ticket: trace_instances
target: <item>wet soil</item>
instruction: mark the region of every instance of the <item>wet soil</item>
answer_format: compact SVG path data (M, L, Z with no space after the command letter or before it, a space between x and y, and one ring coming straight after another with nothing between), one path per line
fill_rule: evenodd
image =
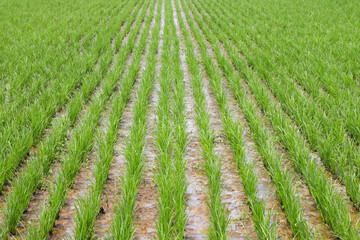
M186 130L189 140L188 146L187 146L185 158L186 162L186 183L188 184L187 188L186 209L186 213L189 218L186 227L185 226L186 239L206 239L206 235L209 224L208 211L209 211L207 203L208 201L208 181L205 173L203 167L205 163L201 151L201 146L199 138L198 129L196 122L196 116L194 106L196 105L195 102L190 84L191 84L191 79L189 69L186 60L186 55L184 39L178 22L178 18L174 2L173 5L174 21L178 35L180 38L180 57L181 65L184 75L185 90L187 94L184 99L187 129Z
M254 227L252 223L250 210L246 202L246 195L244 190L235 165L230 147L226 142L222 127L221 118L220 114L214 95L210 92L211 88L208 79L205 79L204 86L204 92L206 97L207 107L211 116L210 121L216 134L215 143L215 150L223 164L222 165L222 175L223 187L221 196L224 204L228 209L231 221L227 232L232 239L245 239L248 237L257 238L255 232ZM182 17L188 30L190 29L185 18L185 15L182 9ZM199 50L197 44L195 44L196 54L199 59Z
M154 80L154 87L150 95L149 103L147 113L147 131L145 137L145 147L144 149L145 163L142 181L139 188L135 204L136 204L136 210L134 216L136 228L134 236L134 239L154 239L156 236L156 223L158 208L157 200L158 198L158 192L153 178L156 165L156 161L155 160L157 155L155 139L154 140L156 121L156 108L158 101L157 97L160 87L158 82L159 76L157 75ZM162 51L162 45L164 22L164 1L162 6L156 5L154 11L156 16L157 8L161 8L160 33L160 37L157 55L156 73L160 73L161 65L162 65L160 59ZM155 24L155 20L152 23L153 26Z
M139 73L135 82L134 89L131 93L130 99L126 107L125 107L120 126L120 129L114 151L114 158L110 168L108 178L103 191L101 205L102 203L101 211L98 216L94 226L95 235L99 238L105 237L109 234L111 223L113 219L117 202L120 198L121 190L121 177L125 171L126 165L126 160L123 153L126 146L126 140L131 128L133 113L133 107L136 100L136 96L139 89L142 76L146 65L145 58L147 54L149 46L149 41L145 51L141 58L141 65ZM154 25L154 18L150 25L150 36ZM130 57L126 65L130 65ZM149 9L147 13L149 15ZM127 72L125 71L125 76Z

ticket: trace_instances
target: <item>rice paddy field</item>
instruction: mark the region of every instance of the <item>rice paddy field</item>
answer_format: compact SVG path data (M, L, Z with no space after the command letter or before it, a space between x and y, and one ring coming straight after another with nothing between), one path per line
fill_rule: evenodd
M162 239L360 239L360 29L360 2L354 0L108 0L0 0L0 239Z

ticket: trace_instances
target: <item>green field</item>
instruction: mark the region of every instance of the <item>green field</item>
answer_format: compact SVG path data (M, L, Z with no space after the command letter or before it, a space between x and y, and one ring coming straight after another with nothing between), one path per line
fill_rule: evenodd
M71 0L0 0L0 239L212 239L360 239L360 0L222 0Z

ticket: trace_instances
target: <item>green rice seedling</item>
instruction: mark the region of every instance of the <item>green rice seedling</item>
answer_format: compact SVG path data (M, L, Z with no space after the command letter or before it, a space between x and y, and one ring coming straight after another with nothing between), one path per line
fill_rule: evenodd
M268 71L269 68L275 68L273 62L269 59L268 55L264 55L261 50L255 49L250 52L247 47L234 36L233 32L228 32L229 36L231 36L237 47L246 55L249 60L249 65L258 70L260 75L266 80L269 87L282 104L281 106L298 125L300 129L307 138L312 148L318 152L326 167L330 169L346 186L347 192L356 207L359 205L360 198L359 175L360 155L359 150L355 144L351 141L347 135L343 125L338 121L336 116L327 115L312 102L298 89L293 85L292 80L285 77L280 77L284 75L279 71L274 74L273 70ZM256 57L255 53L261 57ZM313 125L308 123L313 121Z
M75 222L76 224L75 239L89 239L92 235L92 230L97 214L99 213L101 196L109 171L113 157L114 146L116 141L119 126L121 122L121 117L127 103L130 98L132 86L139 71L140 67L141 56L145 50L147 34L142 34L139 43L141 47L137 49L130 67L129 66L130 71L125 77L121 92L114 100L114 104L111 111L109 119L110 123L104 138L99 137L98 143L99 147L99 161L96 161L94 173L95 180L88 195L80 198L76 206L76 211ZM146 71L145 75L150 78L153 74L154 68L150 67ZM149 56L155 55L157 48L152 47L151 51L149 54L148 59L153 58ZM145 33L149 32L150 25L148 23L143 31ZM160 7L155 18L159 21L160 13ZM150 9L150 14L153 15L153 8ZM145 21L150 22L152 18L149 18ZM158 34L158 32L154 32L153 34ZM155 31L159 31L158 27ZM152 70L152 74L148 73Z
M174 162L172 158L173 144L173 132L171 122L171 95L174 77L172 60L173 44L172 32L170 27L171 15L169 1L165 0L164 18L163 43L161 61L161 70L159 83L160 87L158 95L158 104L156 109L157 119L155 138L158 154L156 158L157 165L156 170L155 180L157 184L157 188L159 193L158 202L159 209L158 220L156 224L157 235L159 239L172 239L174 238L172 230L174 220L173 211L174 176Z
M329 184L328 177L321 167L319 167L314 159L312 159L306 143L296 128L293 127L292 123L283 112L278 109L275 103L271 100L267 89L261 82L257 75L249 68L247 64L242 61L246 61L235 52L227 38L219 38L224 44L224 46L230 57L232 62L237 70L245 79L248 85L259 105L261 109L269 119L279 138L287 149L289 154L292 159L297 170L303 174L304 178L308 184L311 192L324 219L329 225L338 237L346 239L354 239L358 238L357 229L350 216L349 209L343 199L337 192L333 185Z
M185 234L185 229L187 218L185 211L186 193L187 185L185 181L186 171L186 163L185 159L186 149L188 142L188 137L186 133L186 127L185 106L184 102L185 94L185 87L183 71L180 65L180 50L179 35L176 31L176 28L174 22L174 17L172 17L171 25L172 35L175 36L173 44L174 48L172 62L174 65L174 100L172 108L174 128L174 145L173 143L175 173L174 184L174 189L175 191L173 200L174 202L174 230L176 239L183 239ZM172 6L169 10L173 16Z
M159 195L158 203L159 207L159 218L157 224L157 233L159 239L183 239L186 222L185 207L186 188L185 177L186 164L184 158L187 141L183 99L185 95L183 77L180 66L179 45L173 18L172 6L170 1L165 1L165 17L164 40L162 59L162 64L160 78L160 89L157 110L158 119L156 133L156 141L158 150L156 175L155 178L158 185ZM173 98L170 94L173 93Z
M59 79L67 82L65 83L56 82L56 85L47 92L42 95L36 104L34 104L26 111L22 115L21 121L29 122L31 123L30 132L28 128L20 130L21 131L16 130L17 125L21 126L25 124L13 122L12 127L6 129L0 141L2 141L1 147L7 148L7 152L0 150L0 156L5 160L0 162L0 190L5 182L11 178L17 167L29 151L32 145L37 142L47 125L50 121L52 116L55 112L56 108L60 106L68 100L68 95L76 86L79 81L84 79L81 76L87 71L79 71L76 67L82 68L80 65L73 68L69 71L65 71ZM95 61L105 49L105 45L109 42L111 38L120 27L119 25L114 25L110 27L111 31L108 31L100 37L94 46L92 52L82 59L78 64L95 66ZM8 141L8 136L12 138L16 138L15 142L8 148L5 147L12 141ZM65 75L72 74L72 78L69 81ZM105 68L101 66L103 72ZM30 118L34 120L25 120ZM104 28L104 32L108 29ZM127 27L130 28L131 24Z
M142 22L141 20L145 18L146 10L149 5L149 2L143 8L140 15L138 17L136 25L132 30L126 45L123 46L119 60L116 64L115 69L107 74L104 84L102 92L96 96L93 102L91 103L89 112L86 115L84 119L76 129L73 138L67 147L68 155L63 158L61 170L56 177L55 183L51 190L49 198L39 218L39 224L34 223L30 226L27 238L30 239L42 239L47 237L48 233L52 228L59 212L65 201L67 194L67 189L72 186L75 177L86 155L92 147L94 141L93 134L100 118L100 114L104 109L106 103L115 87L118 79L118 75L122 73L128 55L132 50L136 38L140 30Z
M305 46L290 44L292 45L284 45L275 52L276 56L280 54L284 49L290 51L297 51L297 58L303 57L297 61L286 61L286 57L295 57L294 54L288 54L288 56L282 56L272 60L280 63L275 66L280 74L289 74L287 77L294 79L312 96L315 103L319 105L326 110L327 114L335 116L335 120L344 122L351 135L356 134L349 129L351 122L356 120L349 115L353 112L358 112L358 99L353 97L358 95L352 90L356 91L357 87L352 87L348 89L354 82L353 77L349 76L342 70L338 69L342 65L330 67L329 62L329 55L324 53L322 46L317 43L317 47L310 52L301 51L300 48ZM263 52L269 52L269 42L273 42L272 47L278 43L273 39L282 34L276 34L280 26L276 26L271 31L272 35L270 39L268 35L265 39L256 37L254 40ZM235 16L229 19L236 25L240 22ZM248 42L250 33L247 32L242 38ZM348 83L350 85L345 89L338 84ZM254 28L256 31L251 31L251 35L255 35L258 29ZM324 71L324 68L330 69L330 72ZM355 59L351 57L346 60L348 61ZM306 52L306 57L302 56L303 52ZM311 37L306 39L311 43ZM337 78L344 79L338 82ZM244 34L243 29L240 34ZM348 52L348 48L343 50ZM325 85L321 83L325 81ZM314 12L314 9L309 10ZM334 36L336 33L332 33ZM272 55L270 57L276 57ZM291 40L296 41L296 39Z
M175 0L175 4L181 30L185 38L187 63L188 63L192 80L191 85L196 105L195 107L196 113L196 122L199 128L199 132L202 151L205 161L205 169L209 182L209 197L210 199L209 204L211 221L211 225L209 228L208 235L209 239L227 239L226 232L227 227L230 220L227 212L221 201L221 164L214 151L214 141L215 135L211 127L209 114L206 109L206 104L205 95L203 91L204 86L202 80L203 77L200 70L198 61L194 53L194 48L190 34L187 29L181 16L178 2Z
M287 216L289 223L293 230L296 237L300 239L307 239L314 238L305 220L300 205L300 199L295 195L295 191L293 187L295 184L290 174L286 169L282 169L282 165L281 156L275 152L275 140L265 128L257 114L251 101L245 101L245 92L238 83L238 80L232 67L227 60L222 54L217 41L213 36L207 26L201 22L199 15L192 9L196 20L214 49L215 55L218 62L223 71L225 76L229 83L230 88L236 97L240 106L242 109L245 116L249 122L249 126L256 143L257 149L270 173ZM202 11L202 8L197 7L198 11ZM203 17L205 13L201 12Z
M54 70L64 71L68 66L64 65L69 58L80 58L79 49L81 46L80 37L89 38L95 35L94 31L97 31L97 27L101 27L98 15L94 17L87 16L79 17L76 13L81 14L81 9L88 10L95 14L104 10L103 7L110 7L105 5L100 8L94 8L95 1L91 4L80 4L77 2L63 8L67 10L62 12L65 16L58 21L46 22L47 26L51 26L52 29L42 28L44 36L38 36L34 34L35 37L40 39L34 39L28 38L34 45L29 48L20 44L20 48L27 49L22 53L17 55L16 60L18 65L20 59L26 57L28 61L34 64L23 65L25 69L19 74L15 73L16 81L12 81L8 89L10 92L7 100L10 105L7 110L17 111L19 101L23 103L29 104L29 101L23 101L22 97L29 97L27 90L22 84L32 83L32 90L37 90L36 96L40 96L44 85L50 85L55 82L51 79L47 80L42 77L55 78L49 74L57 76L59 73ZM58 27L63 24L67 24L67 21L71 21L75 24L79 25L76 34L72 28L64 28ZM71 9L75 15L69 15L67 7ZM49 44L56 45L56 47L45 47L44 45ZM60 36L52 33L61 30ZM19 69L9 68L9 71L16 71ZM50 16L55 18L53 9ZM21 95L15 94L21 90L23 94ZM50 7L56 7L49 4L43 6ZM115 12L111 14L115 14L119 9L114 8ZM12 89L20 85L20 89ZM31 56L32 52L39 51L35 54ZM73 44L71 49L68 44ZM59 78L54 81L64 80ZM41 57L36 55L42 53ZM10 114L5 115L15 117ZM40 59L31 59L38 57ZM31 92L30 96L35 94ZM37 44L41 45L41 49ZM13 51L11 54L15 56ZM8 59L10 63L12 59ZM42 61L46 61L45 65ZM23 37L23 40L28 39ZM46 54L41 52L46 51ZM113 1L110 6L114 4ZM31 49L37 47L37 49ZM65 34L68 36L63 36ZM67 62L72 63L72 61Z
M270 223L270 215L266 211L264 203L259 197L258 199L256 187L258 183L258 179L252 163L247 163L244 159L245 155L242 138L240 138L242 129L238 122L234 121L231 116L228 104L228 99L221 83L221 75L215 67L213 61L207 52L207 47L198 29L189 14L189 10L183 2L182 4L190 27L199 45L201 55L206 71L209 76L209 80L214 94L219 107L226 137L230 145L234 155L234 159L243 182L248 199L253 215L255 229L260 239L275 239L277 234L276 229L276 225Z
M34 101L46 89L51 85L56 75L61 71L65 64L73 58L79 56L79 51L83 46L86 51L89 45L83 45L79 39L81 37L85 39L90 38L101 24L99 20L100 18L100 13L104 11L104 8L111 8L110 16L120 9L111 9L114 5L114 2L110 2L110 4L95 8L97 1L87 4L80 4L77 2L70 4L65 7L66 11L58 12L60 20L56 21L46 21L46 25L42 27L38 26L37 33L31 36L23 29L22 34L28 37L19 41L22 48L26 50L20 54L15 55L14 52L6 56L10 52L4 51L8 64L21 61L26 56L28 61L34 64L25 64L20 74L17 74L18 69L8 65L5 75L12 75L13 81L9 81L9 86L7 90L7 106L4 104L0 104L0 111L1 121L4 121L4 126L15 119L12 117L18 117L17 111L21 110ZM43 18L52 16L54 20L54 10L59 7L50 3L45 5L41 14L35 14L29 18L41 16ZM71 28L63 28L59 27L71 20L79 26L77 33ZM68 47L69 42L61 40L73 38L72 47ZM36 54L29 54L32 48L36 49ZM90 15L83 15L83 10L89 11ZM11 50L16 51L19 46L13 46ZM68 14L71 7L74 15ZM12 8L13 13L20 9ZM21 91L22 95L15 94ZM57 48L51 47L56 44ZM6 32L10 33L9 28ZM78 16L82 14L82 18ZM61 38L57 38L60 34ZM45 21L40 23L45 24ZM15 14L22 14L18 12ZM17 26L21 28L24 26Z
M33 60L37 64L29 64L31 72L27 74L23 72L17 76L22 79L26 79L25 83L31 83L31 92L29 93L25 87L18 83L23 81L21 80L11 82L8 90L14 92L8 94L7 100L10 107L4 108L0 115L5 118L0 119L4 122L4 128L12 123L16 123L14 127L24 127L24 124L28 124L24 119L24 113L20 114L19 110L25 111L21 108L23 104L25 108L32 104L32 97L40 97L43 89L50 90L52 85L59 81L65 80L56 76L61 75L65 68L67 62L72 62L71 60L80 57L79 52L80 42L74 42L74 47L65 51L63 48L68 46L66 41L61 41L58 43L58 48L48 48L51 49L44 57L45 61L51 62L47 64ZM79 34L83 34L89 36L93 35L96 28L93 23L93 26L81 30L85 32L79 31ZM12 86L20 86L19 89L13 89ZM41 68L43 68L46 67L45 72L41 72ZM50 36L54 37L48 31L48 37ZM16 96L15 100L10 98ZM17 94L21 90L21 95ZM32 74L36 75L33 77L30 75ZM43 78L51 78L49 80ZM62 54L62 57L57 55ZM64 38L71 38L69 36ZM95 21L98 18L94 18ZM40 48L38 51L42 51ZM67 34L72 34L71 32ZM55 58L54 60L50 58Z
M15 230L21 215L28 205L32 195L40 183L42 175L48 173L50 166L60 149L63 142L65 141L68 128L75 122L79 115L83 105L89 98L91 93L99 82L103 75L97 73L88 77L81 89L69 102L68 111L66 115L58 120L54 125L52 129L53 133L47 137L45 141L40 144L38 152L35 158L31 159L28 168L17 177L13 183L12 190L6 198L5 219L5 225L9 232L14 232ZM112 55L112 51L107 52L103 60L109 64L103 66L108 68ZM119 37L125 36L125 32L123 32ZM126 15L124 15L121 21L125 20ZM133 6L129 5L130 9Z
M134 112L131 129L127 140L125 152L124 151L126 162L126 171L122 181L122 194L115 210L115 216L111 227L112 237L115 239L131 239L135 230L135 226L133 226L133 214L135 210L135 200L142 175L144 163L143 152L145 142L146 124L147 107L153 86L153 81L155 73L156 54L160 39L159 35L160 29L160 16L158 12L150 43L150 49L146 61L147 63L145 72L141 80L140 88L136 102L134 104L133 112ZM161 0L157 6L161 6Z
M308 6L308 11L315 15L320 16L320 21L312 21L310 25L317 24L322 25L321 29L328 29L326 36L320 40L315 36L320 33L310 28L304 29L302 25L296 24L291 28L286 27L290 22L294 23L298 17L303 18L298 12L282 12L286 17L281 18L276 16L279 21L268 21L266 14L271 8L266 8L262 11L255 13L256 22L254 22L255 27L250 31L242 30L246 35L250 35L263 52L271 52L272 62L279 62L276 66L282 74L287 74L287 77L295 80L308 93L315 103L325 109L326 113L334 116L337 121L341 121L348 132L357 141L359 141L358 135L359 131L358 125L359 119L357 115L352 113L359 111L359 99L353 96L359 96L359 91L355 78L356 70L351 65L357 57L350 54L355 48L346 47L355 43L353 34L347 32L352 22L347 19L335 18L331 25L325 27L328 23L325 19L332 18L332 14L323 15L325 11L333 11L336 9L345 9L345 7L338 8L331 4L325 4L321 2L318 7ZM264 20L271 23L265 27L272 30L266 32L267 34L258 34L260 29L259 26ZM230 12L230 15L238 14L239 7L228 2L230 8L225 10ZM294 36L300 36L295 34L307 34L306 41L297 41L301 38ZM286 2L279 1L277 7L284 8L289 7ZM241 24L243 29L244 23L249 19L242 15ZM235 27L239 22L239 17L232 17ZM333 44L329 37L338 39L337 44ZM277 47L277 51L272 51L273 47ZM290 42L290 44L282 44L283 42ZM348 64L339 64L345 61ZM312 51L307 51L310 47ZM286 21L282 20L287 17ZM284 37L288 39L284 41ZM339 43L343 40L343 44ZM347 57L343 57L348 53Z

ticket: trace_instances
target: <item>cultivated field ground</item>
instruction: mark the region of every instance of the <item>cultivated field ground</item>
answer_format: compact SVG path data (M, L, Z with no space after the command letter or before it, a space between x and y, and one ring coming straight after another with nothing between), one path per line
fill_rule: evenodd
M360 2L355 0L108 0L0 0L0 239L7 239L221 239L359 239L360 177Z

